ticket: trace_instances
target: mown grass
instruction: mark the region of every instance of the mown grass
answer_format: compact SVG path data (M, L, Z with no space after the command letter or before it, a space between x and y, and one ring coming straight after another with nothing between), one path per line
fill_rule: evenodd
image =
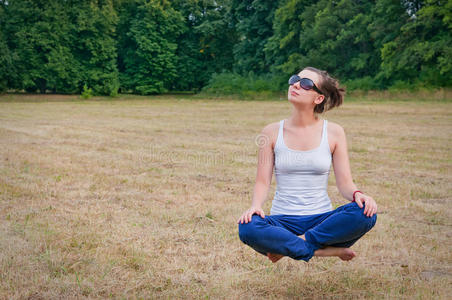
M238 238L236 219L250 204L257 162L255 138L266 124L285 118L290 114L291 106L287 101L245 101L201 99L185 96L96 98L83 101L74 96L4 95L0 102L0 298L224 298L302 298L445 299L452 293L451 244L451 160L452 104L448 101L394 101L382 98L347 102L340 108L327 113L322 117L342 125L346 130L353 177L357 185L375 198L379 206L377 225L352 247L359 255L348 263L335 258L314 258L308 263L285 258L274 264L241 243ZM329 194L335 207L347 203L337 192L331 171ZM274 194L274 179L268 199ZM268 200L265 208L268 213L271 204Z

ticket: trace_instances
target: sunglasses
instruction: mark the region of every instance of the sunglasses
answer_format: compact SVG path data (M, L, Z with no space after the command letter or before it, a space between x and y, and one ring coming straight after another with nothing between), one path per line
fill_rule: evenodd
M298 82L300 82L300 87L304 89L305 90L310 90L312 89L318 93L322 95L324 94L319 90L311 79L307 78L300 78L300 76L296 75L292 75L289 79L288 83L290 84L288 85L292 85Z

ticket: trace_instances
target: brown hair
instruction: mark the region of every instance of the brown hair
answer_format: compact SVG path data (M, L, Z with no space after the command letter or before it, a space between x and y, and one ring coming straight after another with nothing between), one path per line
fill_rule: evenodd
M345 89L339 86L339 81L331 76L325 71L317 69L313 67L306 67L302 70L308 70L317 73L321 78L321 80L318 87L320 91L321 91L325 98L322 102L314 107L314 113L322 113L336 107L340 106L343 102L343 98L345 93Z

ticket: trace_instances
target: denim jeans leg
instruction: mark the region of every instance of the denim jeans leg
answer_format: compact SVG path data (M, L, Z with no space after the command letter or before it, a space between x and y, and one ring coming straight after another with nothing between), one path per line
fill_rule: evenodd
M239 224L239 236L242 242L250 246L258 252L262 254L270 253L279 254L290 257L294 259L308 261L313 256L314 250L311 245L307 243L302 239L287 229L277 220L278 216L267 216L263 218L257 215L253 215L251 222L247 223Z
M364 213L365 203L361 209L354 201L338 208L335 212L318 225L305 232L306 241L313 245L316 250L327 246L342 247L349 247L352 245L375 225L377 217L377 213L371 217L367 217Z

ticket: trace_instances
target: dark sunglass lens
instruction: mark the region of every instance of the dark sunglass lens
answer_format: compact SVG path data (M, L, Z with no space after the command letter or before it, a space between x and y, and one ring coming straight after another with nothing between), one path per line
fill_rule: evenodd
M306 90L309 90L313 88L314 84L310 79L304 78L302 80L301 78L300 85L301 87Z
M299 81L299 76L295 75L292 75L289 79L289 85L292 85Z

